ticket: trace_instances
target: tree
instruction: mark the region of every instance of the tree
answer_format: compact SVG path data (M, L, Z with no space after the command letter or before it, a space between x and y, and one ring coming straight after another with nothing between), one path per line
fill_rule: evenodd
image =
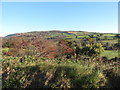
M120 44L119 43L115 43L113 46L114 49L116 50L120 50Z
M66 56L66 58L71 58L71 56L74 56L75 50L74 52L74 47L73 43L74 45L73 41L65 40L60 40L58 44L59 48L60 56L63 57L61 56Z
M19 56L28 55L40 57L42 56L43 57L54 58L56 56L57 52L57 46L51 41L47 40L42 37L33 37L25 39L27 38L25 37L13 37L9 39L10 40L6 42L10 43L10 49L8 53L6 53L6 55Z
M113 37L117 38L120 38L120 34L117 34Z
M32 39L29 43L28 47L26 47L27 53L31 55L34 55L39 57L43 56L42 57L54 58L56 56L57 52L57 46L51 41L45 39L41 37L35 37L37 38L32 38Z
M79 54L82 55L89 57L93 59L94 58L101 54L104 50L101 44L102 43L97 43L93 44L88 44L82 48Z

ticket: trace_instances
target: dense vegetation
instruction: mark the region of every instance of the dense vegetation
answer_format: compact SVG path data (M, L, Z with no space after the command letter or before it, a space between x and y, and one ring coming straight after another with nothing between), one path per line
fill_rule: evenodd
M2 44L3 59L2 60L2 72L3 88L119 88L120 78L120 59L118 56L118 52L120 49L119 38L120 38L119 34L96 33L82 32L83 31L76 32L72 31L70 32L64 31L66 32L54 31L49 31L47 32L32 32L17 34L9 35L5 37L3 37Z

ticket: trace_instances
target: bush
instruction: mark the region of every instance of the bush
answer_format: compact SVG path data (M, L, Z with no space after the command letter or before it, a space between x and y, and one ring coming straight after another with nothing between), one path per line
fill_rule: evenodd
M98 88L107 87L108 84L112 86L110 87L119 87L119 85L118 85L120 73L119 72L120 68L118 67L117 69L115 66L111 66L108 64L100 64L97 62L92 62L82 63L83 61L66 60L62 60L42 58L37 58L37 59L31 56L20 57L4 56L2 62L2 68L3 88L44 88L48 87L51 88ZM110 68L113 68L111 72L110 73L108 72ZM23 58L23 62L20 62L20 59Z

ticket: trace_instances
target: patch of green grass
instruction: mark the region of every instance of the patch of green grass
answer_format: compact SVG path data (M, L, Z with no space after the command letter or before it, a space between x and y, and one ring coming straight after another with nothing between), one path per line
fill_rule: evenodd
M100 42L107 43L107 42L113 44L118 43L118 40L103 40Z
M103 36L115 36L115 34L103 34Z
M101 58L103 56L105 56L109 59L113 58L118 57L118 51L116 50L106 50L101 54Z
M83 38L85 36L79 36L76 38Z
M8 52L9 50L9 48L2 48L2 52Z

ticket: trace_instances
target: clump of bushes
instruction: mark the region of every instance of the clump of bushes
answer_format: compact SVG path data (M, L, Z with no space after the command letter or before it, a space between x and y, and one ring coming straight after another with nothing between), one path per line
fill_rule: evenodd
M83 68L79 66L73 66L75 65L71 66L68 66L70 65L66 66L63 65L56 68L58 69L56 70L54 78L51 80L51 82L50 86L56 88L99 88L100 86L104 86L106 82L105 76L100 72L98 71L94 71L94 72L87 67L85 69L85 67Z
M38 60L33 60L32 63L28 63L22 62L22 65L20 62L20 57L16 58L9 60L8 61L6 57L6 62L4 59L3 71L2 76L3 74L3 88L40 88L61 88L98 88L105 85L106 81L106 79L104 75L98 70L94 70L93 68L95 67L91 67L86 65L82 65L82 64L80 61L76 62L69 60L65 61L62 63L57 63L60 61L58 60L51 59L47 61L39 58ZM28 58L30 58L34 59L31 57L25 57L26 61L30 61L30 59ZM15 62L16 64L13 63ZM10 65L11 64L13 65Z

